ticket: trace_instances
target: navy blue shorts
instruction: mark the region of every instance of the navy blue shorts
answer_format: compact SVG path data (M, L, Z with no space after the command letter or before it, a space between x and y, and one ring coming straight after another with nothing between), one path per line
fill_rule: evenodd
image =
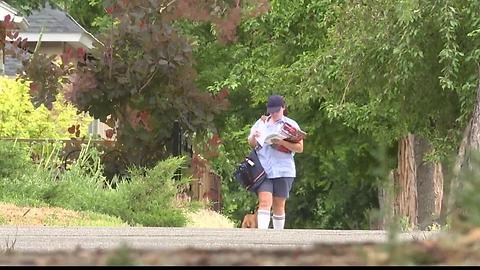
M293 177L282 177L278 178L266 178L256 191L258 195L258 192L268 192L272 193L274 197L277 197L288 198L290 190L291 190L294 179Z

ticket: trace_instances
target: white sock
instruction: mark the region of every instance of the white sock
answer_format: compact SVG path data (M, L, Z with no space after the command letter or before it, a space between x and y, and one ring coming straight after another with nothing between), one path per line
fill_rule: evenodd
M272 216L273 228L276 229L284 229L285 219L285 214L281 215L277 215L273 214Z
M259 209L257 213L257 217L258 229L268 229L270 222L270 211L268 210Z

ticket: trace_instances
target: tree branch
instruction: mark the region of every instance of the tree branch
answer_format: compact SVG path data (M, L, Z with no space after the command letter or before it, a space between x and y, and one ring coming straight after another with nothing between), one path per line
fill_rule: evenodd
M170 1L170 2L166 4L166 6L160 8L159 13L161 13L167 8L175 2L178 0L174 0Z
M143 89L147 87L153 79L157 72L158 72L157 65L155 65L154 70L145 83L137 92L140 93Z

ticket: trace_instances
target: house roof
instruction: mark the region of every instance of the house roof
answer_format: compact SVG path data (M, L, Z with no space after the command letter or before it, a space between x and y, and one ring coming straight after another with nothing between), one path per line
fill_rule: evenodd
M92 48L94 44L99 42L95 37L86 30L67 13L59 8L53 7L47 3L45 7L39 10L32 11L32 14L27 17L30 26L25 30L20 32L20 36L27 39L30 42L36 42L39 40L42 27L44 28L42 38L42 42L68 42L75 47L82 47L90 49Z
M62 43L64 42L75 48L82 48L89 49L93 48L94 44L101 44L94 36L87 31L79 24L66 12L57 8L53 8L47 3L44 9L32 11L32 14L25 19L28 20L28 28L20 31L18 35L22 38L27 38L27 42L39 42L42 27L44 28L41 40L43 42ZM5 75L10 76L16 76L17 69L22 65L20 60L8 55L5 55ZM10 9L7 10L14 10L12 8L0 0L0 10L2 10L3 4Z
M0 21L3 21L4 17L8 15L10 15L13 19L13 21L18 28L22 30L27 28L28 27L28 23L26 19L22 16L20 16L18 11L3 1L0 1Z
M45 32L52 33L82 33L87 31L77 23L70 15L63 11L52 7L47 3L45 7L39 10L33 10L31 14L27 18L30 24L27 30L23 31L26 33L39 33L44 25L45 27Z

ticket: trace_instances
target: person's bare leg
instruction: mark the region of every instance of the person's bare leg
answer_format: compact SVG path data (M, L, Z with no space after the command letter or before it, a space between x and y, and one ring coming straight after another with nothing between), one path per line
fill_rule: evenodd
M270 222L270 211L272 207L272 193L268 192L258 192L259 205L257 214L257 218L258 228L261 229L268 229Z
M286 198L280 197L273 197L272 203L273 211L272 220L274 229L284 229L285 219L285 210Z

